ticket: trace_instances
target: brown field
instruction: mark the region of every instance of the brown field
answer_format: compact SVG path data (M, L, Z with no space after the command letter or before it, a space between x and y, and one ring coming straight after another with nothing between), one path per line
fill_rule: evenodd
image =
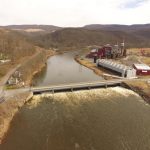
M145 55L149 55L150 57L150 48L129 48L131 49L127 49L127 55L136 55L141 56L142 55L141 50L143 50L145 54Z

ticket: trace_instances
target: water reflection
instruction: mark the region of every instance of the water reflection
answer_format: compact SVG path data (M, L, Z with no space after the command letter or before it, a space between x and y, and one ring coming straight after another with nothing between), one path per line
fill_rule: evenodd
M33 81L32 82L32 86L35 86L43 82L44 82L44 80L46 76L47 68L47 64L42 70L41 72L36 74L34 77Z
M95 81L103 80L101 79L103 78L96 75L89 69L77 63L74 59L74 56L78 53L76 52L72 52L70 53L66 53L61 55L57 55L52 57L48 59L47 64L47 68L35 77L33 81L33 84L37 86L51 85L58 84L82 82Z

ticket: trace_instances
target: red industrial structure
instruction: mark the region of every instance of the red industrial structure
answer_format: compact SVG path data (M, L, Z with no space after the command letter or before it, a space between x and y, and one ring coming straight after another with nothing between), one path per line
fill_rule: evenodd
M133 64L133 68L137 69L136 70L136 74L139 75L150 75L150 67L148 65L144 64Z
M94 58L96 56L98 58L116 58L126 56L126 49L124 49L124 43L121 43L120 47L117 45L112 46L109 44L106 45L100 48L98 48L91 50L91 52L86 56L89 58Z

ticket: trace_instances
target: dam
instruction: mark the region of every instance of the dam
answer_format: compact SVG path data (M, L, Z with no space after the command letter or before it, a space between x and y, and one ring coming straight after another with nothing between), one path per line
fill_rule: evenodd
M102 77L97 76L90 70L72 62L74 54L65 54L65 55L53 57L54 61L48 60L48 65L43 72L35 77L34 82L35 87L30 88L35 94L31 100L24 105L14 117L11 123L8 131L0 146L0 150L77 150L142 150L146 150L150 149L150 106L138 95L132 91L118 86L122 80L111 83L111 85L105 83ZM60 67L56 68L55 64L65 64L64 68ZM68 63L75 65L75 68L68 66ZM83 87L80 91L76 91L79 87ZM63 92L58 92L63 88ZM116 87L109 87L114 85ZM90 90L86 89L90 88Z
M14 118L10 126L10 128L1 145L0 146L0 150L34 150L32 149L41 150L85 150L100 150L98 149L107 150L109 149L114 150L118 150L135 149L146 150L150 148L150 141L148 137L150 136L150 107L143 101L141 97L136 94L132 91L119 87L115 87L111 88L106 88L69 92L58 93L50 94L44 93L40 95L36 95L23 107L19 111Z

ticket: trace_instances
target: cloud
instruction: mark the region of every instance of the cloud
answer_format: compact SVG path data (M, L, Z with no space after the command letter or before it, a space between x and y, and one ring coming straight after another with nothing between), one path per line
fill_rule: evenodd
M127 0L127 1L122 3L120 6L122 8L126 8L127 9L139 7L148 2L150 0Z

